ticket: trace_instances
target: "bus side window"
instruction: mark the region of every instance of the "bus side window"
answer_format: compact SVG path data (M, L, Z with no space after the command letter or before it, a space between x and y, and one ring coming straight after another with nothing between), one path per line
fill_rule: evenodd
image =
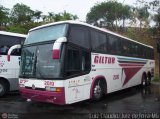
M67 49L67 55L65 68L66 72L66 76L76 75L78 74L85 73L90 70L91 64L91 59L90 52L86 50L82 49L83 50L76 48L74 48L69 46Z
M82 27L74 25L73 25L70 30L69 38L69 42L73 43L84 48L90 49L89 34L88 29L86 27Z
M107 39L105 34L103 33L92 30L91 33L91 44L93 51L98 52L102 52L107 53L107 40L105 39Z
M11 54L12 55L16 56L20 56L21 54L21 49L14 49Z
M117 39L119 38L112 35L108 35L108 49L111 54L120 54L121 52L121 44L120 39Z
M82 51L82 68L81 68L83 73L84 72L85 72L90 70L91 62L90 64L91 58L90 57L90 53L86 51Z
M5 55L6 55L9 49L9 47L7 46L1 46L0 49L0 54Z
M70 47L69 46L67 50L67 54L66 69L66 75L68 76L73 75L79 73L80 73L81 70L80 65L80 53L78 49Z

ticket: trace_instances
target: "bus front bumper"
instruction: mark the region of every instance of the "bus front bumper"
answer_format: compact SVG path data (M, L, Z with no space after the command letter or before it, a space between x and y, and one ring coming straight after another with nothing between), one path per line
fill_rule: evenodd
M62 92L58 92L44 91L35 90L31 89L21 88L19 90L22 97L27 99L31 99L33 101L44 102L56 104L63 105L65 104L65 92L63 87L61 91Z

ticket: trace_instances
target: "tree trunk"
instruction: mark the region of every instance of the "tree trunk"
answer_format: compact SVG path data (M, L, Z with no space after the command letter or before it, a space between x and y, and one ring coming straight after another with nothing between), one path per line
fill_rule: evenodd
M123 18L123 33L125 30L125 18Z

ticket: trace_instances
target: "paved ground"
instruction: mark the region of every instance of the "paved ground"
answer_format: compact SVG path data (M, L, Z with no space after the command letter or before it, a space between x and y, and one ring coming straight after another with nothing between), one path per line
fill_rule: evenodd
M53 119L59 119L65 118L63 119L68 119L97 118L127 118L125 119L134 118L141 118L143 119L148 118L148 119L152 118L159 119L160 117L160 83L154 83L150 87L144 88L140 88L142 87L138 86L121 91L114 93L106 95L104 99L101 101L94 103L89 101L85 101L78 103L70 105L62 106L54 105L43 103L32 102L28 102L20 97L20 96L17 92L13 92L2 98L0 98L0 118L21 119L48 119L46 118Z

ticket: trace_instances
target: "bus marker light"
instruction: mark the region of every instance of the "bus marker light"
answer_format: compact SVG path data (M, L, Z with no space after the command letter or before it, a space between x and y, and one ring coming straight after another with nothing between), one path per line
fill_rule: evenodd
M52 58L55 59L60 59L60 50L56 49L55 51L55 48L52 52Z
M61 88L56 88L56 92L61 92Z
M7 55L7 61L10 61L10 55Z
M61 92L61 88L52 87L46 86L46 91L59 92Z

